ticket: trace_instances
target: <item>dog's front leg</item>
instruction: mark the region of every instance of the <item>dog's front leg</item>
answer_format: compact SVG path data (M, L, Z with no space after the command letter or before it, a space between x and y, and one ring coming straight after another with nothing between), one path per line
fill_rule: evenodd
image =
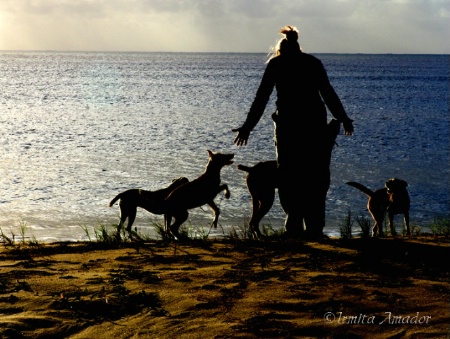
M394 225L394 213L389 212L388 215L388 221L389 227L391 234L391 236L395 237L396 235L396 231Z
M219 186L218 192L217 194L221 192L221 191L225 191L225 198L228 199L230 198L231 194L228 188L228 185L227 184L223 184Z
M404 220L406 225L407 235L411 235L410 223L409 218L409 214L410 213L406 212L404 214Z
M218 220L220 214L220 210L217 205L216 205L214 201L209 201L208 204L213 211L214 218L213 219L212 226L215 228L217 228Z

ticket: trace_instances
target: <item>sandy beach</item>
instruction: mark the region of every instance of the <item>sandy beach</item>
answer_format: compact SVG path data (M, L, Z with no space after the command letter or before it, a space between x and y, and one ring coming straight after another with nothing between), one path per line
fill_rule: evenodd
M99 242L2 245L0 251L0 338L277 338L447 338L449 331L449 238L422 235L408 238L359 239L327 239L322 242L221 240L191 241L180 243L157 241L108 244Z

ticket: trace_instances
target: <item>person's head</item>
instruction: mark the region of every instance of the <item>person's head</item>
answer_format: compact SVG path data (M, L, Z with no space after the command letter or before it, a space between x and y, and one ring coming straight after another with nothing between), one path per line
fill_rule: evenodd
M279 33L283 35L284 37L280 39L276 45L272 50L273 50L272 54L270 58L283 54L288 54L293 52L297 52L301 50L298 42L299 30L294 26L288 25L283 27L282 27Z

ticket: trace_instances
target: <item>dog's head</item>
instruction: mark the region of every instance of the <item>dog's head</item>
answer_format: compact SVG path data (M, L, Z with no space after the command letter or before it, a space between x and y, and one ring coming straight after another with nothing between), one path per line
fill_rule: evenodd
M408 185L406 181L396 178L392 178L387 181L386 180L385 187L387 188L388 192L389 193L393 193L403 191L405 191Z
M209 150L207 150L209 157L210 161L220 167L233 164L234 161L232 159L234 158L234 154L232 153L229 154L216 152L216 153Z

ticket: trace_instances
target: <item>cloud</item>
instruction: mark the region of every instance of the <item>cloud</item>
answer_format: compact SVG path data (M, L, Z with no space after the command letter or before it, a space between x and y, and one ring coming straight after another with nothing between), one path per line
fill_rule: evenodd
M302 48L311 52L366 53L449 53L450 47L447 41L450 31L450 2L445 0L278 0L71 0L1 0L0 5L0 49L79 50L157 51L267 52L280 36L276 33L283 25L291 24L300 28Z

